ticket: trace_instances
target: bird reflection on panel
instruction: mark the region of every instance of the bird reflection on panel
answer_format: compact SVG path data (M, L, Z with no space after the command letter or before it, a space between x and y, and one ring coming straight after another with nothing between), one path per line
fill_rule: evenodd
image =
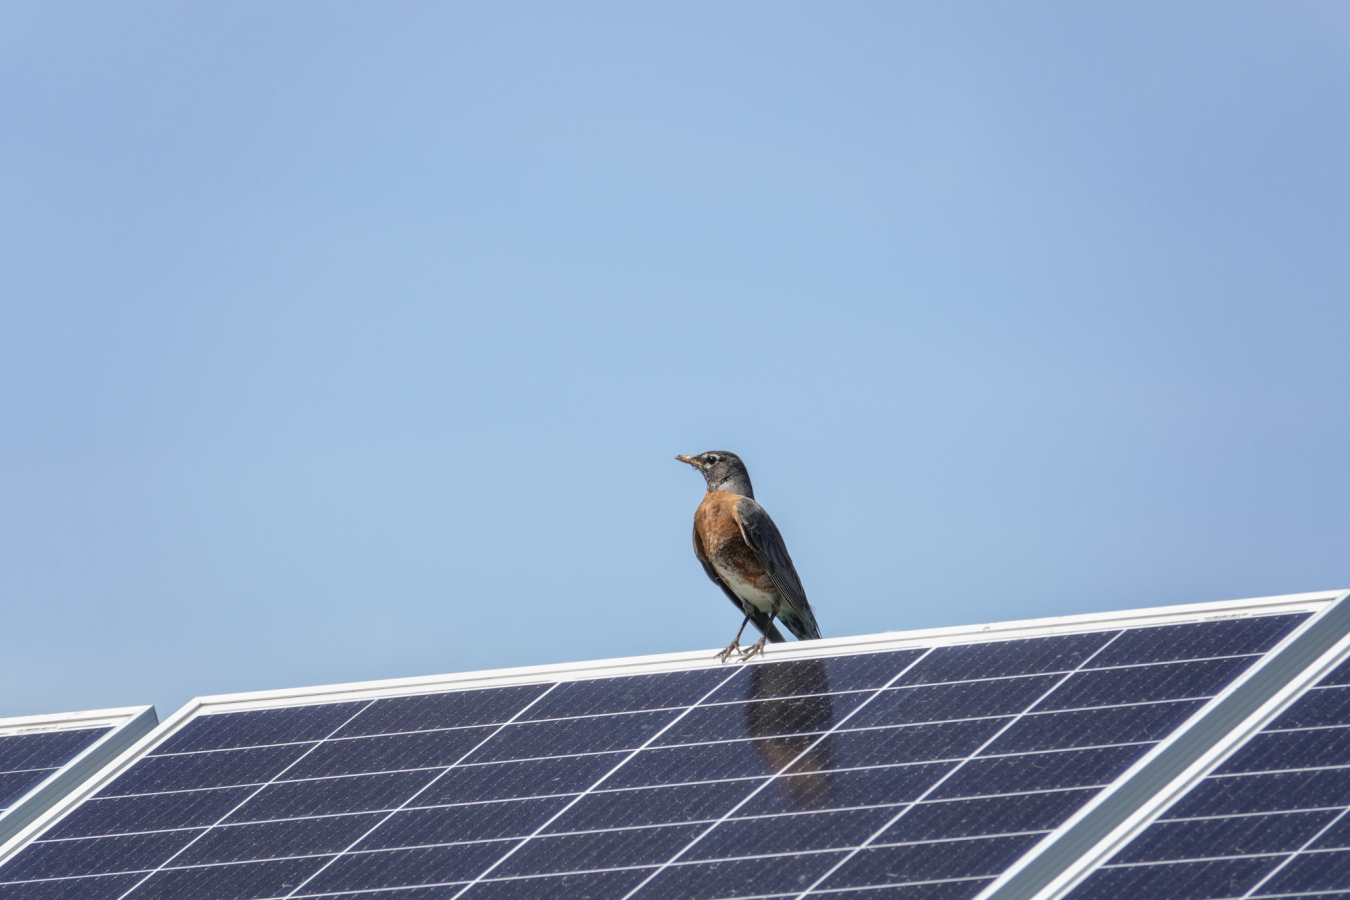
M808 659L756 665L749 675L748 699L752 701L745 706L746 727L769 770L777 773L796 760L789 771L775 781L769 789L781 791L791 808L813 808L823 806L831 793L832 736L820 736L832 726L834 716L825 664L822 660Z

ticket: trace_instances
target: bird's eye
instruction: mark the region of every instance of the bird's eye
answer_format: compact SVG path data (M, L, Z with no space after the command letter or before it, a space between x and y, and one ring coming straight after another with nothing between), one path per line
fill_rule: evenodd
M705 458L708 463L714 464L719 461L717 455L709 455Z

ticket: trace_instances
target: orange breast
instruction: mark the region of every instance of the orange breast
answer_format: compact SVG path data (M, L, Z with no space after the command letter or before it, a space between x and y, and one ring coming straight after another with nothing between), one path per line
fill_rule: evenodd
M735 506L741 495L724 492L708 492L695 513L695 527L707 558L733 589L737 590L737 582L771 595L776 591L772 580L760 564L752 549L744 542L735 513Z

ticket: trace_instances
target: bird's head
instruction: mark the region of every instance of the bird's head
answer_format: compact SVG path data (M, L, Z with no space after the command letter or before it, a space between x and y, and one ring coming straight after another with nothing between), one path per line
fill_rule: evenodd
M708 491L724 491L739 494L753 498L753 491L747 470L743 462L736 454L726 451L709 451L696 456L679 455L674 458L692 466L699 470L706 480Z

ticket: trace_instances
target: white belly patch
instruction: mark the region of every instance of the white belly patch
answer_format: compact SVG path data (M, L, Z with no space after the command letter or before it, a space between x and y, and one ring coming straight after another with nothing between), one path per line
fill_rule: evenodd
M713 560L713 567L736 595L743 600L748 602L763 612L769 612L776 593L766 592L740 577L735 571L718 564L718 560Z

